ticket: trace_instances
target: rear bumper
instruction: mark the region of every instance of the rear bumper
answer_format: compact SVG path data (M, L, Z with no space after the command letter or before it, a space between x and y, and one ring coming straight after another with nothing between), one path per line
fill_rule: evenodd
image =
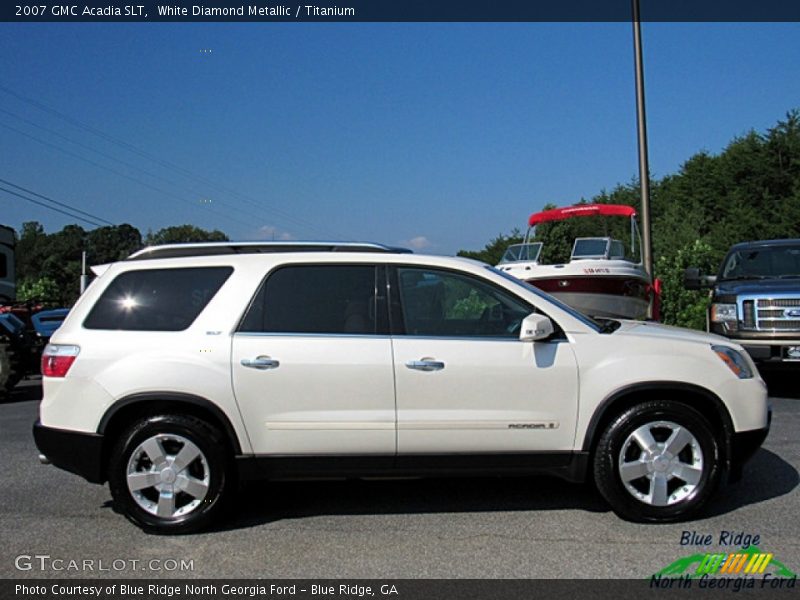
M106 479L103 467L103 435L94 433L80 432L59 429L43 426L39 420L33 425L33 436L38 449L53 465L65 470L79 475L93 483L103 483Z

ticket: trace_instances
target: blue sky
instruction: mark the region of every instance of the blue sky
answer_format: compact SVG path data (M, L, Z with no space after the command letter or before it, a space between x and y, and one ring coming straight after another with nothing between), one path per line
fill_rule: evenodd
M357 239L409 245L435 254L480 248L497 234L524 227L528 214L551 202L566 206L637 176L632 34L629 23L549 24L4 24L0 24L0 157L0 177L115 223L129 222L143 231L184 223L223 230L233 239ZM697 150L719 151L736 135L773 126L790 108L800 108L800 25L796 24L643 24L651 171L657 177L674 172ZM3 223L18 228L24 221L39 220L50 232L76 220L0 192Z

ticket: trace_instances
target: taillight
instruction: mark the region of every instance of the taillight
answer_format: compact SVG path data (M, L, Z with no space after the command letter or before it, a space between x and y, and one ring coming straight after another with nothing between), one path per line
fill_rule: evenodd
M41 372L43 376L52 377L65 377L80 351L80 347L73 345L64 345L48 344L43 351L41 363Z

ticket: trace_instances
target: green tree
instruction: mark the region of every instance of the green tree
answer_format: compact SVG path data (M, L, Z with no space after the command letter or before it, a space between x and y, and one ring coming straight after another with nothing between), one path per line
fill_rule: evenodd
M656 273L662 281L661 304L661 319L663 323L705 330L708 295L706 291L685 290L683 283L683 273L687 267L699 267L703 273L715 273L719 264L716 254L709 244L700 240L696 240L680 248L674 253L660 257L655 266Z
M655 273L663 283L662 311L664 322L698 328L705 327L706 294L687 291L682 288L683 270L689 266L697 266L710 273L714 273L729 247L734 243L750 240L800 237L800 111L792 110L774 127L763 133L753 131L733 139L718 156L703 150L689 158L676 173L651 181L651 205L653 253ZM542 262L563 262L568 260L574 238L592 235L607 235L621 239L624 219L609 220L617 223L604 230L592 217L544 224L537 227L535 240L544 242ZM602 191L592 199L592 203L614 203L639 207L639 186L636 180L618 186L609 193ZM462 251L458 254L497 262L492 251L510 237L501 235L479 252Z
M76 225L67 225L59 232L47 234L39 222L25 222L20 230L16 250L17 280L19 284L18 294L20 299L35 298L44 299L51 303L66 306L72 305L79 295L82 266L82 255L85 250L89 265L120 261L142 247L142 237L138 229L128 224L98 228L87 231ZM227 241L225 234L217 230L208 231L189 225L167 227L147 236L150 244L192 241Z
M149 246L153 245L178 243L199 242L229 241L229 239L222 231L216 230L210 231L202 229L192 225L184 224L186 225L166 227L154 233L148 232L144 242Z
M53 280L47 277L41 277L37 279L25 279L19 282L17 289L17 300L23 302L31 300L37 300L47 304L61 304L61 291L58 284Z
M16 273L18 281L38 278L41 270L41 264L48 254L48 237L40 223L35 221L24 222L18 236L15 253L16 257Z
M461 250L456 254L459 256L470 258L492 265L499 263L505 251L509 245L523 242L523 237L518 229L513 229L509 235L500 234L486 245L483 250L475 251Z
M128 224L124 224L116 226L102 227L89 231L86 235L86 248L88 258L91 264L102 264L122 260L134 252L142 248L142 237L139 230Z
M72 304L77 298L79 291L82 253L85 247L84 241L86 232L78 225L67 225L59 232L49 235L46 242L47 254L41 262L38 273L33 275L34 278L43 277L55 281L59 289L59 304Z

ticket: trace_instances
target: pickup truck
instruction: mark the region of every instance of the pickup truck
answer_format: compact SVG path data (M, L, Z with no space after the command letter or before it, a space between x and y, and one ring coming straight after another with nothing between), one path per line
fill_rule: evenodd
M697 267L687 268L684 274L684 285L688 289L710 288L710 304L707 315L707 330L726 337L742 345L754 360L761 365L780 365L800 367L800 239L784 239L745 242L731 246L716 276L704 275Z

